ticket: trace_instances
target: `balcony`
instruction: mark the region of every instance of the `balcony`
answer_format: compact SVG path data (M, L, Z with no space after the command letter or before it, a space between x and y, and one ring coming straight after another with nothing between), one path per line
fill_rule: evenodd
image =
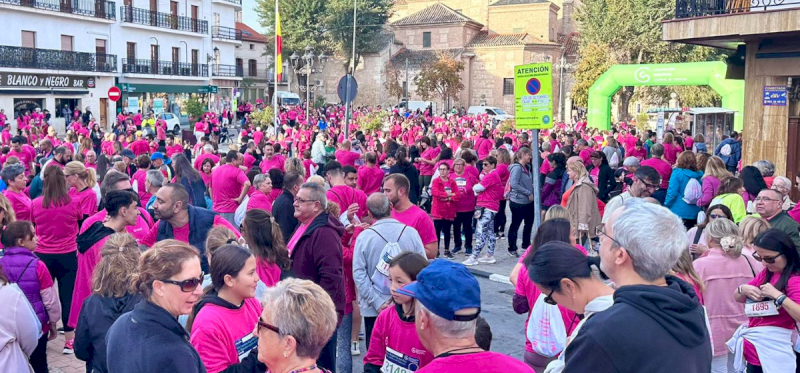
M66 14L83 16L108 20L115 20L116 16L115 9L116 9L115 2L100 0L10 0L0 0L0 4L16 5L22 7Z
M140 74L187 77L208 77L208 64L196 64L181 62L148 60L138 59L122 59L122 74Z
M238 7L241 7L242 5L242 0L212 0L213 3L218 3L222 4L231 5Z
M800 8L800 0L695 0L676 0L676 18L678 19L699 17L714 16L752 12L758 12L780 10L784 10L794 8Z
M0 46L0 67L32 69L62 70L71 71L112 73L117 72L116 55L79 52L43 49L26 48L11 46Z
M243 77L243 70L242 66L228 65L212 65L212 75L216 77Z
M188 17L174 15L167 13L156 12L146 9L136 8L129 6L122 6L120 11L122 22L174 30L204 34L208 34L208 22L204 20L195 19Z
M237 29L233 28L218 26L212 26L212 37L218 39L237 41L242 41L242 31Z

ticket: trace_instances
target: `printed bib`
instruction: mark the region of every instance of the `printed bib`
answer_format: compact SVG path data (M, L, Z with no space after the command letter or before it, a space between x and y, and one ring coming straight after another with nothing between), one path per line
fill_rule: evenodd
M749 317L756 317L775 316L779 314L778 310L773 300L757 302L747 302L744 306L745 314Z
M420 366L420 359L408 356L392 349L387 346L386 349L386 356L381 371L384 373L408 373L417 371Z

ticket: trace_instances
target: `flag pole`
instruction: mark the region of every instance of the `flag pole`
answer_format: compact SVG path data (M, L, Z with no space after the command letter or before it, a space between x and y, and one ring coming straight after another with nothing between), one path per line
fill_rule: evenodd
M278 76L279 78L278 69L278 64L282 62L278 58L279 40L280 36L279 13L279 1L275 0L275 36L274 59L275 63L274 68L274 81L273 104L274 117L273 121L276 127L276 132L278 133L281 131L280 126L278 108L278 99L277 95L278 89Z

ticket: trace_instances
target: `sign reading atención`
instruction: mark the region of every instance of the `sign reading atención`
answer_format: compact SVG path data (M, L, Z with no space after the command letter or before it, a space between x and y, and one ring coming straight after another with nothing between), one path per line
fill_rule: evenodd
M30 74L8 73L0 73L0 87L24 87L28 88L32 87L53 88L95 88L95 77L59 75L47 74Z
M552 66L549 62L515 66L515 105L516 129L545 129L553 127L552 76Z

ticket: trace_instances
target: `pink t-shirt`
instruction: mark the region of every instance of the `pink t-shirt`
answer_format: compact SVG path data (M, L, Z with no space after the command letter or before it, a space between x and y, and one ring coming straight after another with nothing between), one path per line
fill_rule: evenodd
M778 309L779 315L774 316L756 317L749 318L748 327L769 326L780 327L792 330L796 328L794 320L784 308ZM796 303L800 303L800 276L795 275L790 277L784 290L784 294L790 299ZM765 268L747 284L758 287L765 282L766 276L771 275L769 282L774 286L780 278L781 273L774 273L770 272ZM745 338L744 345L744 357L749 364L760 366L760 361L755 347Z
M502 200L505 184L501 182L500 173L496 170L491 170L479 183L486 189L477 196L477 207L484 207L492 211L497 212L499 211L500 200Z
M14 156L18 158L23 165L25 169L25 174L28 175L30 170L30 164L33 158L31 157L30 153L23 149L22 151L18 152L12 149L8 154L8 157Z
M213 210L220 213L232 213L236 211L238 204L234 199L239 197L245 184L249 182L249 180L243 171L237 167L229 164L215 168L212 172L210 186L212 190Z
M138 209L140 213L137 219L136 225L126 227L127 232L133 236L137 240L143 239L148 233L154 224L149 214L146 209L139 207ZM107 210L101 210L89 217L82 223L80 233L82 233L88 229L94 222L103 221L107 215Z
M337 161L343 166L351 166L355 167L355 163L361 156L360 154L355 152L341 149L337 149L334 154Z
M385 174L383 170L376 166L363 166L358 171L358 180L357 182L358 188L362 190L367 195L374 193L379 191Z
M387 353L388 348L393 350L392 355L404 356L419 360L419 367L423 367L429 364L433 359L432 353L425 348L420 341L416 330L414 321L405 321L400 318L397 306L391 306L381 312L376 319L370 340L369 348L363 360L364 364L370 364L378 366L383 366Z
M91 286L93 273L95 268L102 258L101 255L102 248L110 235L99 240L86 251L83 253L77 252L78 268L76 276L68 323L70 327L75 328L77 324L84 300L90 296L92 292Z
M8 198L15 213L17 220L24 220L31 221L31 200L28 195L22 192L14 192L9 189L7 189L2 192L5 197Z
M194 164L195 169L200 170L202 170L202 164L205 159L210 159L214 162L215 166L219 161L219 157L213 154L209 153L205 153L198 156L195 161Z
M171 146L166 146L166 149L167 157L170 158L174 155L183 152L183 148L179 145L178 144L174 144Z
M32 201L31 206L32 221L36 227L36 234L38 239L38 243L36 249L36 253L53 254L61 254L73 252L77 250L77 245L76 241L79 228L78 224L79 220L83 219L83 214L80 207L79 201L73 199L68 203L61 206L57 206L51 202L49 208L43 208L43 197L38 197Z
M280 281L281 271L279 267L275 264L271 264L264 260L257 258L257 266L256 270L260 280L262 282L268 287L272 287Z
M426 212L416 205L413 205L404 211L399 212L395 209L392 209L392 217L400 222L412 227L417 230L424 245L437 242L437 239L432 219Z
M87 216L91 216L95 214L98 210L98 202L97 195L92 188L88 187L79 192L75 187L70 189L69 194L72 199L78 201L82 213Z
M435 172L434 165L423 162L419 162L419 171L420 175L425 176L432 176ZM429 147L421 153L420 157L427 160L434 160L438 155L438 150L435 148Z
M247 210L258 209L262 209L272 213L272 204L274 201L269 194L267 195L259 191L255 191L250 197L246 208Z
M137 171L132 175L131 179L131 183L136 183L136 187L140 202L141 201L148 201L152 195L148 193L145 185L146 175L148 170L144 169L137 169Z
M181 227L173 227L173 239L183 242L189 243L190 224L188 223ZM140 245L150 246L154 245L157 240L158 234L158 224L154 224L143 238L138 241ZM216 215L213 222L213 226L223 226L231 230L238 238L240 234L237 229L232 226L227 220L218 215Z
M416 372L419 373L457 373L470 372L493 373L535 373L526 363L506 355L489 351L479 353L455 355L436 358L427 365Z
M300 224L296 229L291 238L287 244L287 248L290 258L293 250L302 235L307 231L308 225L306 224Z
M344 185L338 185L328 190L326 193L327 200L338 204L340 208L341 214L345 214L348 207L354 203L358 205L359 209L357 215L359 219L364 217L367 213L366 201L367 197L363 191Z
M268 171L274 168L278 168L281 172L285 172L284 168L285 160L283 156L279 155L275 155L270 159L264 158L261 163L260 166L262 173L268 173Z
M662 178L661 189L667 189L669 185L669 180L671 176L672 170L672 166L667 162L661 159L657 158L650 158L645 160L640 163L641 166L648 166L652 167L659 173Z
M233 309L209 303L204 306L197 314L192 326L190 342L195 349L209 373L216 373L224 370L233 364L237 364L249 354L258 344L258 338L253 335L253 329L262 311L262 307L258 299L248 297L239 308Z

